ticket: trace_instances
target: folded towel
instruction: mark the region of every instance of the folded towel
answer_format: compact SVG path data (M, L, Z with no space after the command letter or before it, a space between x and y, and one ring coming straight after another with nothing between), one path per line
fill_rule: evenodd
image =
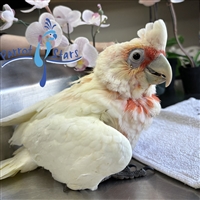
M142 132L141 136L138 141L133 151L133 157L141 162L150 166L161 172L182 182L194 188L200 188L200 100L192 98L168 107L162 110L159 116L155 118L150 128Z

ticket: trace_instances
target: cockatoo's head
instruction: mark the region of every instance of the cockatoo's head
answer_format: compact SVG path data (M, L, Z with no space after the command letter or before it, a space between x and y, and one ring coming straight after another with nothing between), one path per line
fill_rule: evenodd
M124 96L128 98L139 98L146 93L155 93L155 85L165 82L166 87L170 84L172 78L172 74L171 67L165 56L165 50L167 39L167 32L165 24L162 20L158 20L153 23L148 23L145 28L138 31L139 38L135 38L129 42L119 43L106 48L99 56L97 60L95 69L94 70L94 74L97 76L101 83L105 85L108 89L119 93Z
M54 30L49 30L46 32L45 33L43 36L44 37L46 37L48 41L49 40L55 40L57 37L56 31Z

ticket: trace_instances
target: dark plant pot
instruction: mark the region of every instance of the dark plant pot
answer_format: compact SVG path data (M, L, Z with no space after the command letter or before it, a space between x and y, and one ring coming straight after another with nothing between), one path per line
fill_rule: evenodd
M163 84L156 85L156 93L158 96L162 95L165 91L165 83L161 83Z
M182 66L180 67L179 68L180 76L182 80L183 86L184 91L186 95L196 94L200 94L200 67L188 67L186 68Z
M172 70L172 80L170 84L166 89L166 92L169 93L174 92L175 91L174 87L174 83L176 78L176 72L177 62L178 62L176 58L168 58L168 60L171 66Z

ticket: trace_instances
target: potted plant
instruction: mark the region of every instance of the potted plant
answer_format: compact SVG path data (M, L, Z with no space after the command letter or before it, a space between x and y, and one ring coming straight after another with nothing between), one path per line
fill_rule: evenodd
M200 94L200 48L195 46L193 47L189 47L188 50L188 54L191 50L191 52L195 52L192 57L194 64L194 66L192 66L187 57L187 56L180 54L177 53L177 57L179 58L181 64L179 68L180 77L181 77L183 85L184 90L186 95L195 95Z
M166 56L171 66L172 70L172 74L173 74L171 83L167 89L166 87L166 92L175 92L174 86L175 80L176 79L179 77L179 73L178 69L181 64L180 60L177 53L176 53L174 49L176 49L175 46L176 45L178 44L175 37L171 38L170 37L167 41L166 50L167 48L166 55ZM178 38L178 39L181 44L185 41L184 40L183 36L179 35Z
M179 61L181 61L181 65L179 68L180 76L182 80L185 94L191 96L195 96L200 94L200 61L199 63L200 50L197 51L196 55L192 56L190 56L189 52L188 52L182 47L181 43L178 38L177 27L177 22L175 13L172 2L176 2L178 1L176 0L166 0L168 1L168 5L170 9L171 14L173 23L173 26L175 38L179 47L182 52L182 54L178 53L174 54L175 57L178 58ZM180 2L182 1L178 0Z
M182 80L185 93L185 94L194 96L194 94L200 94L200 69L199 65L200 49L196 54L196 55L191 56L182 46L183 41L184 41L183 37L178 35L177 30L177 23L175 11L173 5L173 3L179 3L185 1L183 0L165 0L167 1L167 5L169 6L173 24L174 34L175 37L168 40L167 46L168 48L173 46L177 44L179 47L182 53L170 52L169 50L167 53L167 57L172 67L173 75L174 73L173 79L170 85L166 90L171 92L174 91L174 81L176 77L176 75L180 73L180 76ZM139 0L139 3L149 7L149 22L154 21L157 17L158 19L158 14L157 3L161 0ZM154 14L154 19L153 17Z

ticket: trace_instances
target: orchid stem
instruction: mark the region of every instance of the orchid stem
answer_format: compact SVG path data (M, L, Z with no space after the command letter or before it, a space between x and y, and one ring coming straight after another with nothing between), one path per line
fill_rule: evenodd
M74 44L73 43L71 40L69 30L69 24L67 22L67 37L70 44Z
M168 3L170 10L173 23L173 28L175 37L178 44L182 52L185 54L189 61L192 67L195 67L195 64L193 60L184 49L181 44L178 38L177 27L177 21L175 11L172 3L171 0L167 0L168 2Z
M41 13L39 8L38 11L39 17Z
M103 23L104 23L102 20L102 15L100 15L100 23L98 27L94 33L94 25L92 25L91 30L92 37L93 43L94 48L95 46L95 40L97 33L101 32L100 31L100 28L102 24Z
M53 15L53 14L50 9L49 6L46 6L45 8L47 11L48 12Z
M94 33L94 26L93 24L91 28L91 32L93 43L94 48L95 46L95 39L97 31Z
M158 3L155 3L154 6L154 19L157 20L158 18Z
M199 14L199 36L198 34L199 38L199 46L200 44L200 11ZM199 12L200 10L200 0L199 2Z
M153 22L152 15L152 6L150 6L149 9L149 22Z
M21 23L26 27L28 27L29 23L27 23L21 20L18 20L17 23Z

